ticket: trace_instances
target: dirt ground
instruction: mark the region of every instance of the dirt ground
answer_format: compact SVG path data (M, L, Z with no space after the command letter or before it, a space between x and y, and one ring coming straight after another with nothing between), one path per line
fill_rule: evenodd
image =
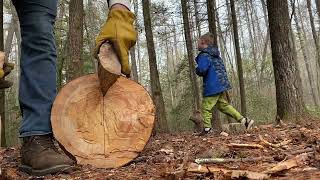
M192 133L176 134L165 134L152 137L145 149L138 158L126 166L121 168L108 170L106 169L98 169L88 166L77 166L75 170L69 174L59 174L42 177L33 177L18 171L17 168L19 164L19 148L14 148L4 149L0 150L0 179L109 179L251 179L259 179L260 175L267 175L265 179L320 179L320 120L308 120L303 123L297 124L286 124L280 127L276 127L272 125L264 125L242 134L225 135L217 134L204 137L199 137ZM202 164L202 167L195 163L196 158L222 158L230 160L238 159L238 162L231 162ZM259 148L250 148L244 147L238 148L234 147L231 143L255 145ZM282 162L282 165L270 171L271 168ZM245 170L240 176L238 170ZM258 172L259 177L251 173ZM272 144L266 144L266 141Z

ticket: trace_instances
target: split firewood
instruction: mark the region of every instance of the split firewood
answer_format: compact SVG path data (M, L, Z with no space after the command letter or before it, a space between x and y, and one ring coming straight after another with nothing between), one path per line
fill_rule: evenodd
M275 174L282 171L291 169L291 168L303 165L308 159L308 154L304 153L304 154L299 155L293 158L279 163L275 166L263 172L263 173L270 174Z
M101 91L103 95L104 96L112 85L114 84L121 75L121 65L115 52L114 53L114 49L110 43L104 43L100 48L100 50L98 56L98 74L100 85Z
M266 161L271 161L274 159L271 157L256 157L252 158L238 158L234 159L228 158L199 158L194 161L198 164L214 163L218 164L223 163L242 162L249 162Z
M260 149L264 149L264 147L262 145L258 144L241 144L231 143L227 145L228 147L235 148L245 148Z
M276 144L271 143L266 140L260 135L259 134L259 138L262 144L263 145L268 147L279 148L283 146L287 145L293 141L291 140L286 140L280 143Z
M246 178L258 180L267 179L271 176L270 175L263 173L254 172L250 171L238 170L231 170L220 168L215 167L211 166L204 166L192 163L190 163L188 168L187 170L188 172L197 173L222 173L225 175L229 176L233 179L234 178Z

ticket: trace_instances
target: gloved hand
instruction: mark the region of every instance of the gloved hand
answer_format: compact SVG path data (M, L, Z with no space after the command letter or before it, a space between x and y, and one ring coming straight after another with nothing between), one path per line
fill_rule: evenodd
M131 71L129 63L129 49L134 46L137 38L137 33L133 25L135 19L135 15L131 12L129 10L111 9L108 18L106 22L102 28L100 33L96 39L95 53L96 59L99 52L101 46L104 42L109 41L113 46L117 54L121 64L121 69L122 73L129 77Z

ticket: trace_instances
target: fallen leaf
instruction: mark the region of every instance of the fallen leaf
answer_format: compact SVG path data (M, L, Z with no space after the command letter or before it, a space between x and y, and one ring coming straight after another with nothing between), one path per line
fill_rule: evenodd
M231 176L232 179L237 178L237 179L242 178L246 178L256 180L262 180L270 178L270 175L263 173L254 172L250 171L234 170L233 169Z
M225 132L221 132L220 135L223 136L228 137L229 135L229 134Z

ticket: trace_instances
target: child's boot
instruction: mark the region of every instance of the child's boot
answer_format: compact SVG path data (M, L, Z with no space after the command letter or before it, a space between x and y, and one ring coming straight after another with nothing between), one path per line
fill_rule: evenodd
M242 118L241 120L241 124L243 124L246 128L247 130L251 129L253 124L254 124L254 120L253 120L246 118Z
M203 131L198 135L200 136L204 136L212 132L212 128L204 128Z

